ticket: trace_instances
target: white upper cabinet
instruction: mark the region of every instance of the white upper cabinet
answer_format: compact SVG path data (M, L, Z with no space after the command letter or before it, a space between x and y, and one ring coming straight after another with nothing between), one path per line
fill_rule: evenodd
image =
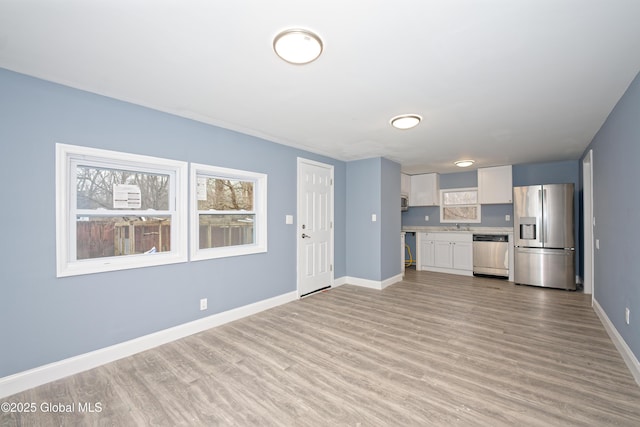
M435 173L428 174L410 175L410 187L409 206L435 206L439 205L439 175Z
M512 194L513 190L512 177L512 165L502 166L478 169L478 195L480 204L508 204L512 203Z
M410 195L411 185L411 176L407 174L402 173L401 176L401 194L403 194Z

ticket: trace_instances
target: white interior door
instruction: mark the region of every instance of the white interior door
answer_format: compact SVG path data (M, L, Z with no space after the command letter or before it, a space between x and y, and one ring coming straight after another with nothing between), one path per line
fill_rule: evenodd
M333 166L298 158L298 202L297 213L298 291L300 297L331 286L333 281Z

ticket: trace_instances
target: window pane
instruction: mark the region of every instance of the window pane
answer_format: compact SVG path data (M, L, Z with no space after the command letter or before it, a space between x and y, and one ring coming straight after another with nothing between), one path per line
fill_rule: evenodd
M444 205L462 205L477 204L477 191L448 191L444 193Z
M77 216L76 221L76 260L89 259L146 253L167 252L171 250L171 216L138 217L134 218L121 217L95 217Z
M76 170L77 209L139 209L170 210L169 202L170 178L169 174L161 174L86 166L78 165Z
M254 230L255 214L241 215L233 215L201 214L199 217L199 248L204 249L231 246L251 244L255 243Z
M198 176L197 181L197 190L198 210L239 211L237 210L254 211L254 182L250 181L245 181Z
M477 207L473 207L444 207L442 211L444 216L443 220L448 221L462 221L460 222L478 220Z

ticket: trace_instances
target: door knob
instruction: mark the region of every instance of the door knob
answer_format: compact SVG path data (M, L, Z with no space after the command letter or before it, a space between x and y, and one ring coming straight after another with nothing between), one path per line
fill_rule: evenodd
M304 238L310 238L311 236L304 233L303 233L301 237Z

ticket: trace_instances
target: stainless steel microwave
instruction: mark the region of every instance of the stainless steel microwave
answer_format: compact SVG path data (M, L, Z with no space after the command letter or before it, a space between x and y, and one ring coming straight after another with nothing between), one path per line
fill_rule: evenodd
M401 211L407 211L409 206L409 199L407 194L401 194Z

